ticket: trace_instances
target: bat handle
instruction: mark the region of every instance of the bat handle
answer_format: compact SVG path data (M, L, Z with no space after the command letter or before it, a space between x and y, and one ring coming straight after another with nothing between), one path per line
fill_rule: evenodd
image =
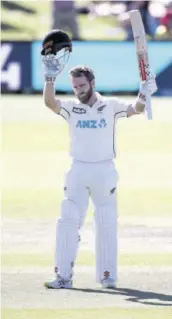
M152 112L151 101L151 97L149 92L147 88L146 99L146 108L147 116L148 120L152 120Z

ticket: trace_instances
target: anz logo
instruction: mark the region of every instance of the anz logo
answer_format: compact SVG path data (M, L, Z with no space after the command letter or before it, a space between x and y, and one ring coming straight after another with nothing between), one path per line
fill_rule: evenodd
M92 129L101 128L105 128L107 125L106 121L104 120L106 119L102 119L98 121L96 120L78 120L78 121L76 125L77 128L94 128Z

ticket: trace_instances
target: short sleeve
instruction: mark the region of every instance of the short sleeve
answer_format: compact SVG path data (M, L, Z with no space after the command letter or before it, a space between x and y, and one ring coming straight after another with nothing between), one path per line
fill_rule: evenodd
M74 101L72 100L63 100L59 101L61 102L61 109L59 115L63 117L66 121L69 121L70 119L72 110L74 105Z
M113 100L112 98L110 102L112 103L114 110L114 114L115 120L116 120L122 117L127 117L127 110L130 104L123 100L122 99L114 98Z

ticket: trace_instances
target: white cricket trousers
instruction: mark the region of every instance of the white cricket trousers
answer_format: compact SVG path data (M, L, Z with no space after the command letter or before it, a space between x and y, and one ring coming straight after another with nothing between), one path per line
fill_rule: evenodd
M117 280L117 213L116 190L118 176L113 161L109 160L95 163L87 163L74 160L68 173L66 174L64 186L65 197L61 205L61 216L57 222L56 237L55 260L55 270L63 279L69 279L73 274L73 268L76 257L77 256L78 246L79 231L84 222L89 201L89 195L91 198L94 206L95 228L95 233L96 273L96 278L98 282L108 277Z

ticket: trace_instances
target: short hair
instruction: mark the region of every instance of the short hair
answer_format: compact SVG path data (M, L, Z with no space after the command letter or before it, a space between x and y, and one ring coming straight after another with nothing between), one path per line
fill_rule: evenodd
M69 72L69 75L73 77L78 77L85 76L88 80L90 83L94 78L95 80L95 76L93 70L91 68L84 66L77 66L73 67Z

